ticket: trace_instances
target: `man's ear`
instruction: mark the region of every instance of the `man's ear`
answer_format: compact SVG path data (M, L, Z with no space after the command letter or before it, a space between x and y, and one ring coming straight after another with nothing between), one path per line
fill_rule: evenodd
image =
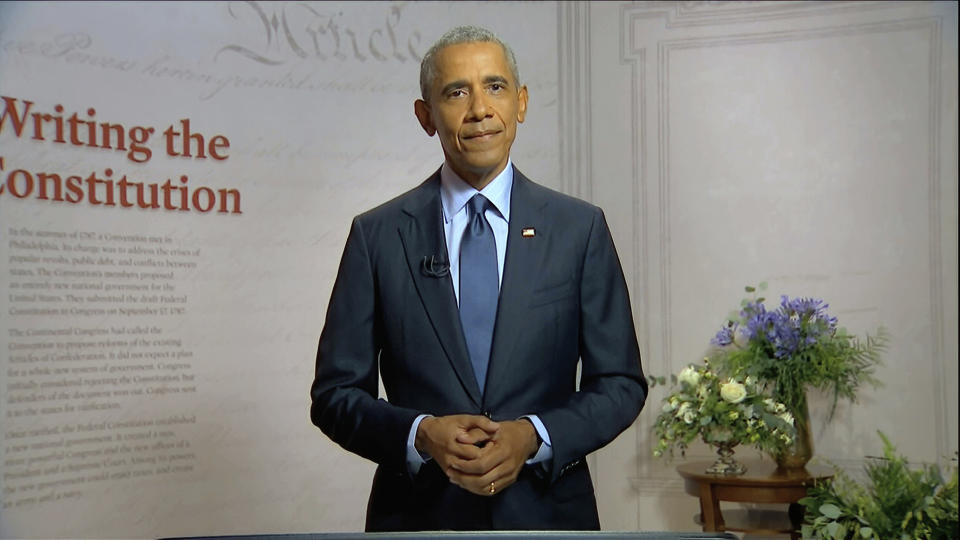
M430 108L428 103L421 99L416 99L414 105L414 111L417 118L422 127L429 137L434 136L437 130L432 121Z
M517 119L518 123L523 123L525 119L528 101L528 93L527 88L525 85L520 88L518 98L518 102Z

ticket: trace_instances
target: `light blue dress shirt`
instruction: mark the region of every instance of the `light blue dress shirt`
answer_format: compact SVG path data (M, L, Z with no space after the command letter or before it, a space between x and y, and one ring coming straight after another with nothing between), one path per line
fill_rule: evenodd
M459 256L461 239L470 217L466 204L478 191L456 174L446 162L441 166L441 197L445 238L450 267L450 275L459 305ZM498 263L499 284L502 284L503 273L509 224L510 204L513 182L513 162L509 160L504 170L479 192L487 198L492 204L484 214L491 227L495 238ZM520 418L527 418L534 426L542 442L536 454L525 463L529 464L544 462L552 457L552 447L549 435L542 421L535 415L527 415ZM415 447L415 436L420 423L428 415L420 415L414 421L408 436L407 447L407 462L411 473L416 474L429 457L420 454Z

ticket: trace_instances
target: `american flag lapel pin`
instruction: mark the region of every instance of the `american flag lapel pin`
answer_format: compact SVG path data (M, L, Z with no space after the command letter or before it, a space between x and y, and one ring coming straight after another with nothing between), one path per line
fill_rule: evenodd
M536 232L535 228L531 227L525 227L521 229L521 234L523 238L532 238L536 236Z

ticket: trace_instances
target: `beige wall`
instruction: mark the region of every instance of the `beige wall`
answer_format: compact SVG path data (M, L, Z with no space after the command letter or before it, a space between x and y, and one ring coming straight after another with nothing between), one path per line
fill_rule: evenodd
M833 423L826 425L827 396L814 400L816 456L857 471L864 456L882 452L876 430L884 431L911 460L945 463L957 448L957 12L955 3L831 2L653 2L629 4L590 3L562 8L585 63L561 71L561 89L570 72L590 76L577 112L589 130L588 180L575 188L606 209L630 283L646 370L664 375L700 358L714 332L744 294L743 285L769 282L768 299L782 295L823 297L842 325L859 335L885 325L893 337L879 376L885 387L862 392L859 405L841 406ZM696 502L685 494L672 466L649 458L649 429L665 391L656 388L634 434L623 437L596 457L603 524L608 528L689 529ZM709 457L707 448L694 448L690 458Z

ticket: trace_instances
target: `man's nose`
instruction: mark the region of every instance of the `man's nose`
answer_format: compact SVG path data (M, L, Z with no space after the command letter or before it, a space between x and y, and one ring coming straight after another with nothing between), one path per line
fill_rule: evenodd
M471 120L482 120L490 115L490 108L487 100L488 98L483 91L473 93L470 108L470 112Z

